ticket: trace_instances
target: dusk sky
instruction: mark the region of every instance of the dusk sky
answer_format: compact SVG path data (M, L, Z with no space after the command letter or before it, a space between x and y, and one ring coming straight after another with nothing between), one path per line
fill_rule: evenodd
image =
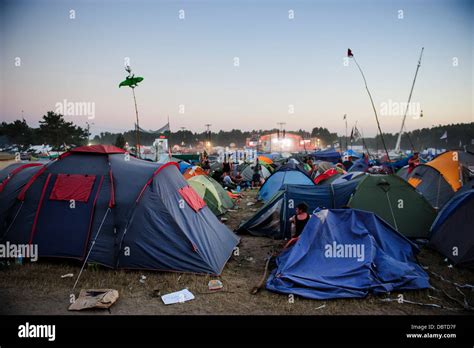
M35 128L42 115L64 101L94 103L96 117L89 121L87 115L70 115L66 118L84 127L87 121L94 123L91 129L93 135L103 131L118 132L133 129L135 117L132 92L128 87L118 89L118 85L126 76L124 65L127 56L135 74L145 79L136 89L141 127L155 130L165 124L169 115L172 131L182 127L202 133L207 122L213 131L235 129L269 129L284 121L288 130L307 129L322 126L340 134L344 133L343 115L347 114L350 127L355 121L366 136L375 136L376 128L373 112L360 74L352 60L344 66L346 51L350 47L364 71L380 117L382 127L385 132L398 132L402 116L396 113L382 114L382 104L406 103L421 48L425 48L412 100L423 112L423 118L408 117L407 130L441 124L473 122L474 38L474 1L427 0L393 1L378 0L304 1L98 1L52 1L0 0L0 119L10 122L23 116ZM180 11L184 9L185 19L179 19ZM294 19L289 18L289 10L294 10ZM234 66L236 56L241 66ZM75 18L70 18L71 10L75 11ZM180 113L180 105L184 105L184 113Z

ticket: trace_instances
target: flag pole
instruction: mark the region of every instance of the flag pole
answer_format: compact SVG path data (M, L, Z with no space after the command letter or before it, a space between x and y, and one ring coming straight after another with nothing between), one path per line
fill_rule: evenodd
M348 149L348 127L347 120L347 116L345 113L344 117L345 121L345 138L346 148L346 152Z
M351 51L352 50L348 50L348 56L352 58L356 64L363 78L365 85L365 87L369 96L374 113L378 129L385 152L387 156L387 159L390 163L390 158L384 139L383 134L378 117L374 102L369 89L368 88L367 82L364 74L362 70L354 56Z
M137 158L141 159L140 158L140 136L139 117L137 105L136 98L134 90L134 87L131 87L133 95L135 108L136 114L136 134L137 146L136 144L137 152Z

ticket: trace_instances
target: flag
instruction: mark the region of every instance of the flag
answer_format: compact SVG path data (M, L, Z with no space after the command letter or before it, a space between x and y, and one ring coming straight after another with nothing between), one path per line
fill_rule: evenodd
M169 121L168 123L159 129L155 131L151 130L144 130L143 128L139 127L138 127L140 132L150 134L161 134L165 132L170 130ZM135 122L135 129L137 128L137 124Z
M347 52L347 56L349 57L353 57L353 54L350 48L349 48Z
M162 127L154 132L155 133L163 133L170 130L170 126L168 121L167 124L166 124Z
M445 133L440 137L440 140L447 139L447 131L443 132Z
M351 131L350 137L351 143L353 140L354 130L354 126Z
M354 141L358 141L361 137L361 135L356 126L355 126L353 130L353 139Z
M347 119L347 115L345 114L344 113L343 120L346 120Z

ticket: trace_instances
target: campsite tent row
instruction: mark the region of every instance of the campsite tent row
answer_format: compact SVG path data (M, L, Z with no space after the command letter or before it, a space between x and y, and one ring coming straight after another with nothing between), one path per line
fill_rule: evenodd
M289 238L291 234L288 222L289 217L295 214L295 207L300 203L306 203L311 211L317 208L337 208L348 207L373 212L406 237L415 238L427 238L429 234L429 229L436 215L434 210L427 201L408 184L396 175L367 175L359 176L345 183L328 185L290 185L282 186L277 194L270 200L249 220L241 224L238 230L241 232L246 231L256 235L263 235L275 238Z
M221 223L181 175L176 163L158 164L129 157L124 151L113 146L96 145L76 148L64 154L57 159L40 166L7 168L0 172L3 184L0 196L0 243L37 244L40 257L57 257L84 260L90 249L88 261L113 268L142 269L212 274L220 274L225 264L239 240L226 226Z

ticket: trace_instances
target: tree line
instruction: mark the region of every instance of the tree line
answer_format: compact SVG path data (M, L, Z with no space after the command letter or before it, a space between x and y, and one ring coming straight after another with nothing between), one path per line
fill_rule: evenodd
M283 133L277 129L243 131L239 129L233 129L229 131L209 132L193 132L189 130L179 130L175 132L166 131L163 135L167 137L171 145L182 145L187 146L202 142L210 141L213 146L227 146L232 142L238 147L245 146L247 138L256 139L261 135L280 132L280 137L284 137L288 133L296 134L306 138L319 138L322 144L335 146L338 142L344 149L348 145L362 145L372 149L382 149L382 143L380 135L370 138L353 139L330 132L327 128L315 127L310 132L300 129L296 131L287 131ZM10 123L4 122L0 123L0 142L6 144L14 144L24 148L31 145L48 144L58 149L65 145L83 145L88 143L90 135L88 130L65 120L63 115L50 111L42 117L38 128L33 128L28 125L25 120L16 120ZM431 128L424 128L402 134L401 149L409 149L413 148L420 150L431 147L440 148L457 148L464 145L472 145L474 140L474 123L441 125ZM96 144L110 144L122 147L127 143L133 147L136 143L136 133L133 129L122 133L101 132L90 141ZM157 138L156 134L140 132L140 144L148 146ZM388 149L394 149L398 134L385 133L383 137ZM446 133L447 139L440 139Z

